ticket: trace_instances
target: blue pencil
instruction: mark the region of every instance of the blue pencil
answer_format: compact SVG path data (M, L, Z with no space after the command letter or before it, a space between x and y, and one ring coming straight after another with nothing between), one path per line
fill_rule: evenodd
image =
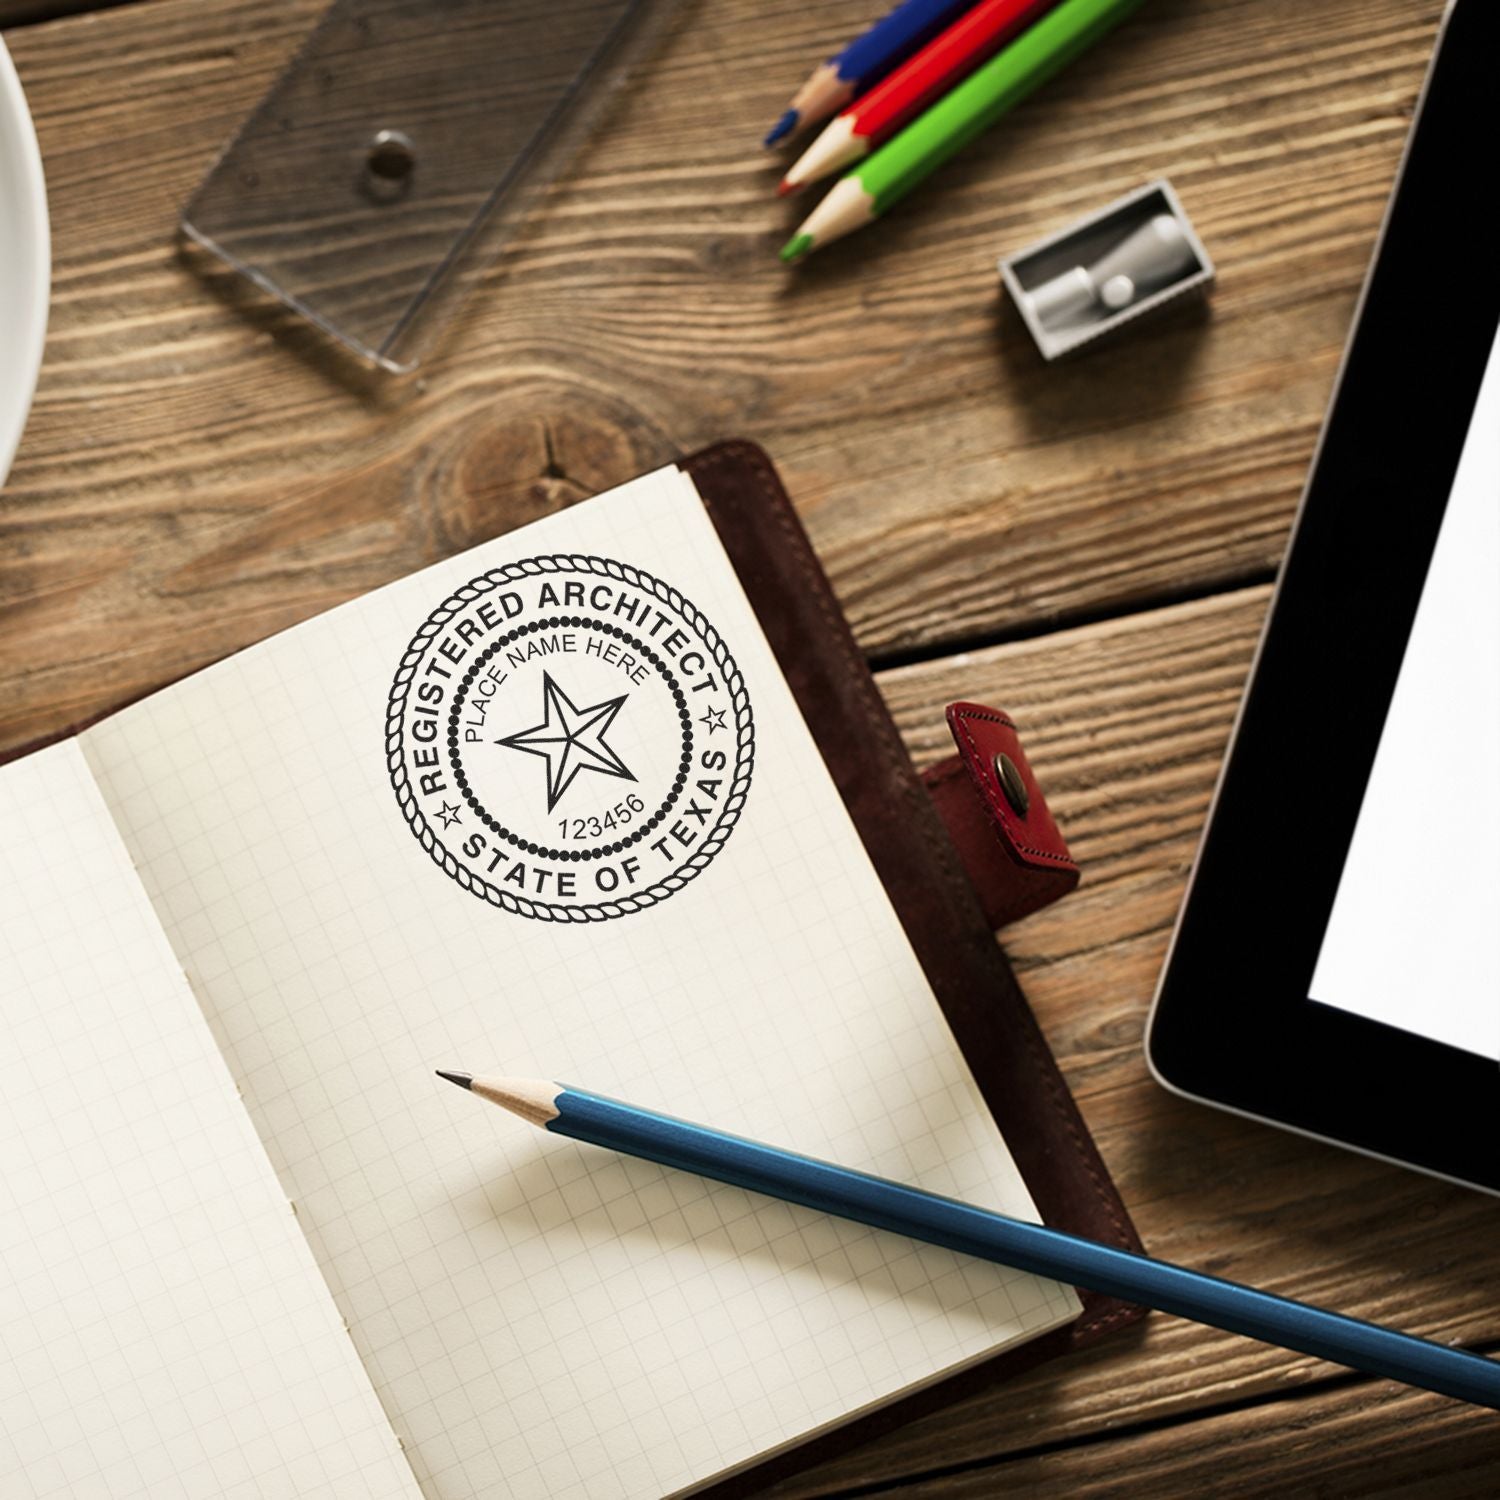
M991 1211L555 1083L533 1080L484 1078L454 1071L438 1075L550 1131L960 1252L1126 1300L1500 1411L1500 1362L1042 1226L1008 1218Z
M812 73L764 141L769 148L808 126L831 117L858 94L878 81L974 4L976 0L905 0Z

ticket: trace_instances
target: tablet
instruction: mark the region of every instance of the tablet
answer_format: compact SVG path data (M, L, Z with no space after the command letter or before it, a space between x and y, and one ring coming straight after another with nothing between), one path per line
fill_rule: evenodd
M1500 1192L1500 351L1500 276L1476 221L1495 208L1497 169L1491 74L1500 49L1500 9L1486 0L1457 0L1445 23L1316 456L1148 1026L1147 1055L1158 1079L1176 1092L1475 1186Z

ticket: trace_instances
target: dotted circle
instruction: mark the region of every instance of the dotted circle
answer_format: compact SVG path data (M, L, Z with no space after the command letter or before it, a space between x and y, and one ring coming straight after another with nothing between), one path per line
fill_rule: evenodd
M490 644L473 663L459 684L449 713L448 748L451 767L460 790L469 806L489 829L511 845L532 856L567 862L579 862L619 853L637 843L662 823L681 793L691 768L693 736L685 693L663 659L644 642L623 628L577 616L553 616L520 626ZM458 757L458 719L471 684L487 662L508 644L526 635L550 629L589 629L627 642L658 670L670 691L682 726L683 747L672 788L653 816L624 839L587 849L556 849L525 840L502 825L484 807L473 792Z

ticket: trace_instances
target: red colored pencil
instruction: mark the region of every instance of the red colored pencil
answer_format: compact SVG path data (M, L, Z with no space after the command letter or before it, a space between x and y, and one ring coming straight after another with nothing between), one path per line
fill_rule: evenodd
M1057 0L983 0L861 98L837 115L787 172L778 190L783 196L863 158L1044 13Z

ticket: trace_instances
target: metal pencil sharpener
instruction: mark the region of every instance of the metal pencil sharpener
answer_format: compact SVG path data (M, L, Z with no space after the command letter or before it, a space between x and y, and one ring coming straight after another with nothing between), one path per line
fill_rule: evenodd
M1167 179L1161 179L1129 194L998 264L1001 277L1045 360L1052 360L1074 351L1183 296L1204 291L1214 278L1214 268Z

